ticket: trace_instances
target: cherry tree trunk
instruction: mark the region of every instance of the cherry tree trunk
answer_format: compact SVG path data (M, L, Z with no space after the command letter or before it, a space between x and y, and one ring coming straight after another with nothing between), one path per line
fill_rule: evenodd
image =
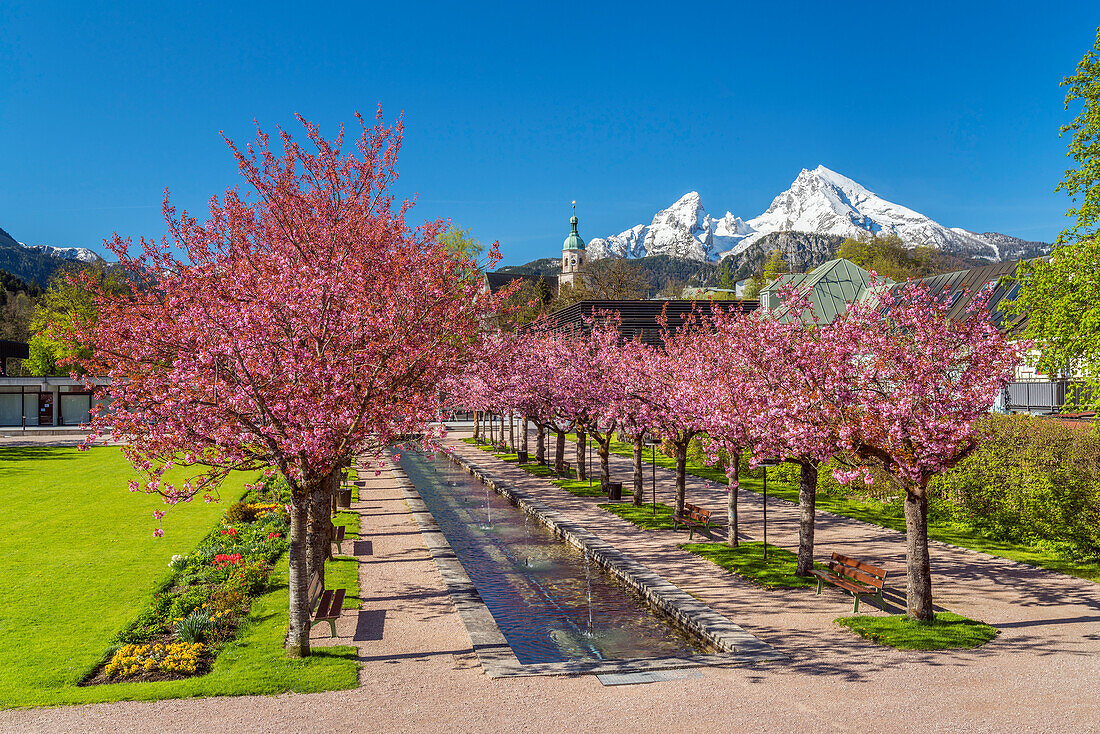
M606 492L609 488L610 482L609 459L610 451L609 449L613 434L609 431L605 435L602 440L597 439L598 446L597 453L600 460L600 485Z
M310 656L310 614L308 594L308 585L307 558L308 554L307 533L309 494L293 501L290 516L291 521L290 534L289 563L289 627L286 645L287 656L291 658L302 658Z
M741 453L733 453L730 458L732 472L728 489L728 546L733 547L738 547L738 520L739 470Z
M687 457L688 441L678 441L674 443L675 451L676 473L676 492L675 511L677 515L683 515L684 507L686 500L686 463Z
M546 461L546 427L541 423L537 423L537 430L536 462L543 465Z
M643 439L641 435L634 437L633 446L633 501L634 505L638 506L642 505L644 500L643 469L642 450L643 452Z
M800 462L801 471L800 476L799 498L800 514L798 555L797 560L796 575L803 576L809 576L813 566L816 491L818 478L818 469L815 462Z
M529 445L528 441L529 423L530 422L528 417L524 416L522 420L522 428L520 450L524 452L528 452Z
M576 430L576 449L575 453L576 463L576 476L577 480L583 480L587 478L585 462L585 450L587 445L586 441L587 437L583 428L578 426Z
M555 446L555 454L554 459L555 471L562 472L564 468L565 446L565 441L566 435L564 431L555 428L556 437Z
M474 432L473 436L475 440L475 442L480 440L481 436L481 425L482 415L481 411L475 411L475 421Z
M509 410L508 421L509 419L509 445L510 451L514 453L516 451L515 434L515 427L514 414Z
M927 496L924 483L917 485L909 485L906 489L904 508L906 524L907 562L907 616L917 621L929 621L933 620L932 586L927 529Z
M311 579L315 574L319 577L323 588L325 581L325 563L331 548L331 515L332 499L341 483L342 468L338 466L310 490L310 497L307 524L307 542L309 550L307 558L307 575Z

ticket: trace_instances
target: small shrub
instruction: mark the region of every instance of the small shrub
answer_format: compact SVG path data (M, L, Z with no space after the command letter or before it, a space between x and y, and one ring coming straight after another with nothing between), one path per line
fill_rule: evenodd
M201 608L209 599L212 590L204 586L195 586L188 589L174 598L171 602L166 615L169 622L185 618L197 609Z
M231 524L250 523L255 519L256 513L252 505L243 502L239 502L230 506L225 514L225 519L227 523Z
M241 612L246 608L248 601L248 595L240 585L232 585L228 584L217 589L212 592L206 607L214 619L219 619L223 617Z
M225 585L230 588L235 587L239 588L249 596L256 596L265 588L270 569L264 561L257 560L240 566L232 571Z

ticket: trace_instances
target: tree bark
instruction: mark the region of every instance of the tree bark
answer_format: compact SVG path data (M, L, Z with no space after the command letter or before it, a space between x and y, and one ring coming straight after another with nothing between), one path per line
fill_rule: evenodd
M610 449L609 451L610 444L613 434L609 429L602 439L597 438L598 447L597 451L600 462L600 469L601 473L600 480L601 486L606 492L609 488L610 480L609 461Z
M907 617L920 621L929 621L933 620L932 587L927 529L927 496L924 482L917 486L907 482L904 508L906 524L907 560Z
M310 631L310 611L309 607L307 561L308 552L306 527L308 522L308 510L309 498L308 494L293 501L291 512L289 563L289 627L286 645L287 656L291 658L304 658L310 655L309 635Z
M576 429L576 443L575 447L576 469L576 480L585 480L587 476L585 463L586 435L585 431L579 424Z
M728 546L737 548L739 544L738 535L738 524L739 470L741 455L738 451L730 456L731 465L730 469L731 473L730 485L728 489Z
M537 430L536 462L541 465L546 463L546 427L541 423L537 423Z
M800 462L801 471L800 476L799 499L800 510L799 545L796 571L796 575L803 576L809 576L813 566L816 491L818 476L818 470L816 462Z
M554 461L555 463L555 471L561 473L564 469L565 445L565 440L566 436L565 432L559 429L555 429L556 436Z
M316 574L324 588L325 576L325 561L329 556L331 545L331 514L332 500L341 482L342 467L338 466L327 476L311 489L307 520L307 541L309 550L307 558L307 574L310 579Z
M642 452L643 450L643 439L641 433L633 439L633 502L635 506L639 506L643 504L644 500L644 483Z
M522 420L522 429L520 450L524 452L528 452L529 446L528 437L529 425L530 421L525 415Z
M509 419L509 445L510 452L514 453L516 451L515 436L515 427L514 414L509 410L508 420Z
M676 493L675 512L678 516L683 514L686 497L686 467L687 451L690 438L687 440L678 440L674 443L676 467Z

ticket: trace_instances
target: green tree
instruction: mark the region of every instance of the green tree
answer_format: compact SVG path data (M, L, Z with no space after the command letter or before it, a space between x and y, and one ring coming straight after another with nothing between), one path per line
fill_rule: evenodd
M790 268L781 251L779 250L772 250L762 268L760 280L761 288L772 282L781 275L790 272Z
M846 259L864 269L899 282L904 281L911 277L918 277L926 273L912 251L907 248L897 235L872 235L859 238L849 238L840 243L836 257Z
M126 282L118 270L96 265L75 270L71 269L60 271L53 276L44 292L35 305L30 324L29 357L22 366L31 375L66 375L72 369L68 363L69 358L88 356L74 351L65 345L63 335L72 332L74 320L94 321L98 315L94 294L100 290L116 294L125 291Z
M1079 392L1072 401L1074 406L1100 408L1100 73L1100 32L1099 28L1093 49L1087 52L1077 66L1077 73L1063 80L1061 85L1068 88L1065 100L1066 110L1079 101L1083 105L1074 120L1060 129L1060 134L1073 133L1067 156L1077 164L1068 170L1056 190L1067 192L1073 202L1066 215L1073 221L1060 233L1050 257L1021 264L1017 274L1021 286L1017 300L1009 307L1014 313L1028 316L1028 325L1023 336L1034 339L1039 353L1036 364L1039 370L1052 375L1067 372L1083 379L1091 389Z
M732 270L733 264L733 257L725 257L720 264L717 283L717 287L722 289L733 290L736 288L736 282L733 276Z
M484 245L474 238L471 230L452 227L451 228L437 236L437 240L450 252L463 254L472 261L476 262L484 249Z

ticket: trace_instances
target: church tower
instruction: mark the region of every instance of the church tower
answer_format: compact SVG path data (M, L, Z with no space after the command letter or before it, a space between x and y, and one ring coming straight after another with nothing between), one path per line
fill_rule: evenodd
M586 250L585 242L580 238L578 231L578 219L575 213L575 200L573 206L573 214L570 220L571 224L571 232L563 243L562 268L559 278L559 287L567 285L571 287L576 287L577 283L584 277L581 273L585 262Z

